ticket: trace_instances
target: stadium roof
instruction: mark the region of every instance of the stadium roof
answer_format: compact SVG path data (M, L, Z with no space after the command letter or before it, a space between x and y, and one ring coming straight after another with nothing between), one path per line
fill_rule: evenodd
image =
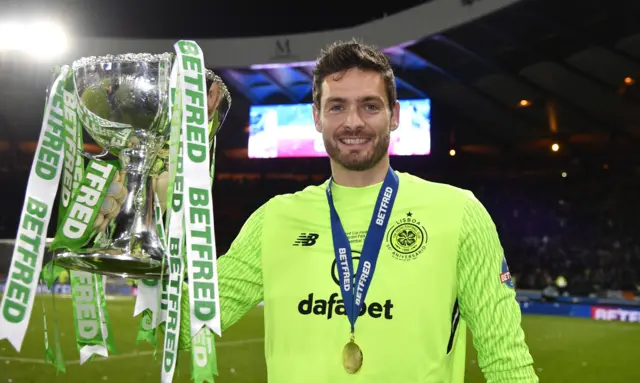
M562 6L553 0L523 1L473 22L428 36L410 45L386 50L395 65L400 97L431 97L441 109L433 114L447 110L448 121L442 121L448 130L455 131L456 143L470 150L511 147L547 150L554 141L579 144L582 148L610 146L613 139L619 144L640 144L640 92L635 84L640 78L640 2L631 0L597 1L562 1ZM311 67L251 70L224 69L222 75L252 103L296 103L310 100Z
M511 5L463 24L431 32L416 39L391 46L380 43L395 64L400 97L431 97L434 102L434 130L441 144L434 143L434 149L453 145L468 152L486 153L547 151L552 142L565 143L577 152L622 153L640 143L640 93L636 84L640 79L640 2L633 0L511 0L460 0L489 10L491 3L507 2ZM248 119L248 104L259 104L310 102L311 66L285 67L265 64L260 69L227 65L224 51L209 51L209 55L218 55L221 64L216 69L230 86L234 95L234 107L228 123L244 127ZM243 9L224 5L200 16L203 24L210 19L211 37L222 38L261 34L272 35L287 33L317 31L327 16L320 11L316 16L295 5L297 1L284 12L282 7L256 7L250 16L241 16ZM0 134L0 140L27 140L37 138L45 74L24 83L24 67L5 68L1 72L3 104L0 108L0 124L9 128ZM152 36L167 38L186 35L166 26L171 14L167 8L155 18L148 13L144 23L134 30L133 23L124 22L128 27L107 29L104 23L84 35L90 40L97 35L113 38L119 43L127 42L122 37L148 38ZM227 132L223 129L225 139L220 141L221 149L246 148L246 131ZM268 52L284 53L284 61L305 61L306 57L285 57L292 52L286 45L292 35L278 41L280 46L269 45ZM178 12L173 19L192 39L204 35L205 29L184 24ZM393 27L394 15L356 27L365 35L369 24ZM140 12L132 10L123 20L143 20ZM326 27L345 28L348 21L339 18ZM418 1L400 3L388 13L396 13ZM371 19L379 15L376 11L362 16ZM415 26L416 30L430 30L430 26ZM96 45L85 42L85 48L91 50ZM238 56L249 57L252 52L240 52ZM105 15L116 16L118 7ZM365 19L353 19L350 23L363 23ZM135 40L125 44L139 44L142 40ZM397 29L410 29L397 23ZM443 1L421 2L435 4Z

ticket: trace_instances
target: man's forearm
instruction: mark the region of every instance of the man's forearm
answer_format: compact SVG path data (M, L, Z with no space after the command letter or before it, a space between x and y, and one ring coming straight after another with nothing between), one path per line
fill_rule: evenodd
M521 326L521 313L519 305L516 300L515 291L510 283L506 261L495 226L486 210L475 198L471 198L466 205L461 233L458 263L458 290L461 314L468 324L473 334L474 345L478 353L478 363L487 381L497 383L509 382L530 383L539 382L533 367L533 360L526 345L524 332Z

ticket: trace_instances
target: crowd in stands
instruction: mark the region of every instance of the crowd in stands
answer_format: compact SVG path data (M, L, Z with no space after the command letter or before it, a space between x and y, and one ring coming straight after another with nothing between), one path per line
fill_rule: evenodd
M640 287L640 215L640 203L636 195L640 185L638 177L613 177L607 172L585 177L526 180L515 182L506 182L479 187L476 193L487 207L498 227L510 268L520 289L540 289L554 283L560 275L566 280L568 294L585 296L594 294L601 296L605 290L620 290L637 292Z

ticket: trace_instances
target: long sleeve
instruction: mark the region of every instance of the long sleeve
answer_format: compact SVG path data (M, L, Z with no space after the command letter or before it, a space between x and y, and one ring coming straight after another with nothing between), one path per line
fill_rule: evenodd
M262 232L265 210L265 204L254 212L245 223L226 254L218 258L217 262L218 272L218 284L220 299L221 323L222 332L224 331L236 322L263 299L263 290L261 262L261 248ZM180 346L181 351L191 349L189 291L186 281L183 285L183 291L181 303Z
M221 326L223 331L230 327L263 299L263 285L261 252L262 230L266 206L262 205L247 220L227 253L218 259L218 279L220 296L221 316Z
M465 204L463 223L461 230L458 259L458 293L461 315L467 322L472 333L474 346L478 352L478 363L488 383L535 383L539 381L533 368L533 360L526 344L524 332L521 327L521 312L515 297L515 290L502 280L503 264L506 269L506 261L496 228L490 216L482 204L472 195Z

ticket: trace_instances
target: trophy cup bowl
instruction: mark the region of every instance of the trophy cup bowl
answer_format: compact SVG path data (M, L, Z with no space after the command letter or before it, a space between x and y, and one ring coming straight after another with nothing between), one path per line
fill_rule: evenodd
M163 271L164 246L159 236L154 210L155 193L150 172L157 155L167 142L170 134L170 75L174 56L170 53L158 54L129 54L82 58L72 64L72 74L78 101L78 113L86 131L104 151L98 155L84 154L89 157L99 158L110 153L118 157L127 193L125 201L116 217L100 240L95 239L84 248L76 251L60 250L55 253L56 263L66 268L100 274L141 279L159 279L169 273Z

